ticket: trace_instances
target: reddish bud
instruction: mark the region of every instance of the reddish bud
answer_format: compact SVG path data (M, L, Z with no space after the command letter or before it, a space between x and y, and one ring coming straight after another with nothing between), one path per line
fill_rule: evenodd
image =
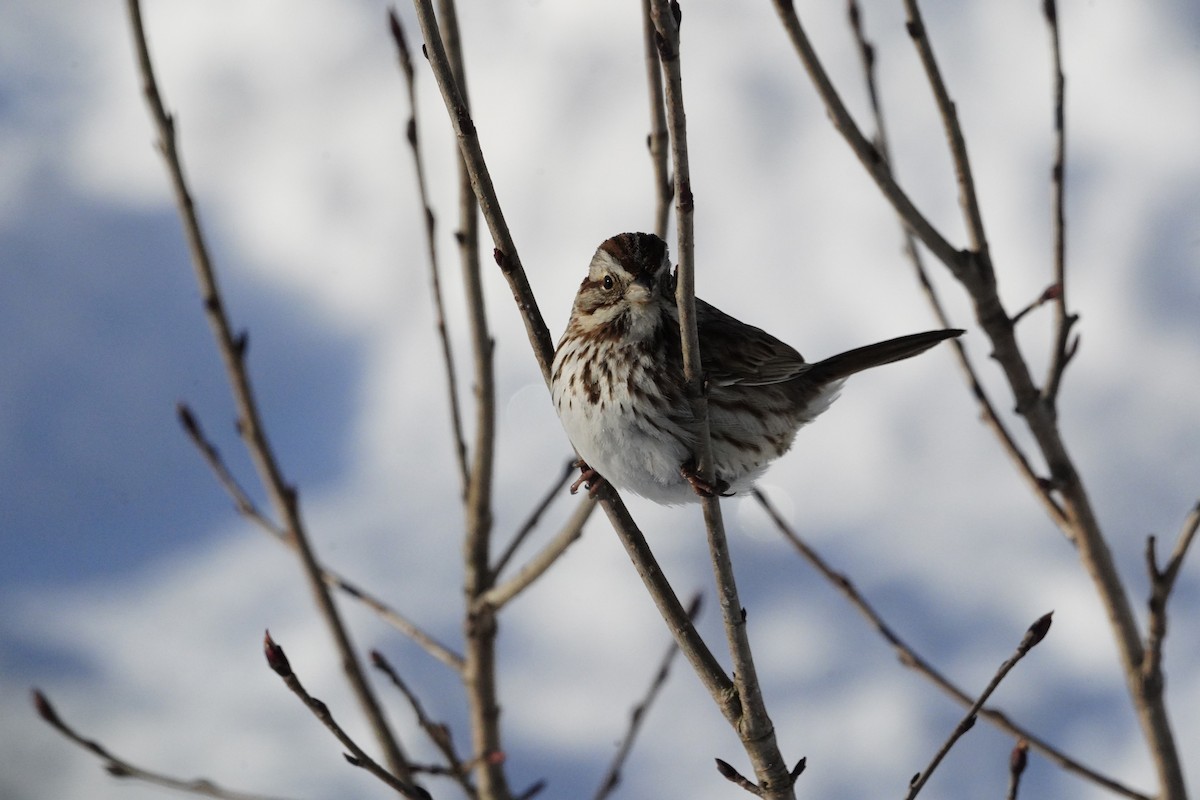
M1019 739L1017 743L1014 747L1010 755L1010 772L1015 775L1020 775L1025 770L1027 763L1027 755L1029 744L1025 739Z
M271 669L283 678L291 677L293 673L288 660L283 650L271 637L268 630L265 634L264 639L264 652L267 662Z
M56 712L44 694L39 689L33 689L32 692L34 705L37 712L42 719L51 725L60 726L61 723Z

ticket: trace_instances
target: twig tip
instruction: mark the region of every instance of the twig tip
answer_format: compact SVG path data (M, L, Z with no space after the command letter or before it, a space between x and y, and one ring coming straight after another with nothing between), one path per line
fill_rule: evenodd
M268 629L264 636L264 653L269 667L281 677L286 678L291 677L293 674L291 667L282 647L273 640Z

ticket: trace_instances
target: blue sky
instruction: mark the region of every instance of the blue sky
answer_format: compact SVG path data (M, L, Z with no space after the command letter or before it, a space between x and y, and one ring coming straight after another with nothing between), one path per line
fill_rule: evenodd
M315 693L353 714L291 556L238 518L177 425L174 404L188 402L241 479L253 483L138 90L122 7L84 0L62 7L18 0L0 12L0 732L5 799L159 797L162 791L116 783L32 717L26 691L38 684L80 728L145 766L293 797L380 796L262 667L257 638L270 626ZM148 3L150 42L235 323L250 330L250 366L285 472L299 485L318 552L453 643L458 635L460 515L409 155L402 137L406 109L379 3ZM1056 609L1052 636L1003 688L997 701L1081 758L1150 790L1149 774L1100 611L1075 560L981 427L948 353L936 353L856 379L764 481L787 515L958 681L980 687L1037 615ZM1084 341L1062 392L1062 423L1141 612L1145 534L1171 541L1200 488L1200 314L1200 19L1189 4L1067 4L1062 9L1068 76L1070 289ZM786 339L812 358L932 325L900 255L895 221L825 119L770 9L686 3L683 44L702 297ZM648 227L652 202L636 4L537 2L462 9L476 122L516 241L553 335L559 333L592 249L613 232ZM897 796L957 719L955 708L901 667L849 609L788 551L748 501L731 501L727 514L768 694L786 753L809 755L806 796ZM550 776L549 797L571 797L592 789L667 636L608 527L600 518L556 569L509 610L502 641L502 691L515 782ZM1049 70L1038 4L931 4L927 20L966 128L1005 302L1015 311L1049 282ZM499 414L498 530L506 536L547 488L568 453L502 278L489 272L485 286L497 347ZM931 103L893 4L866 4L903 184L953 241L963 242L952 178ZM732 790L710 772L714 754L740 765L737 747L691 675L679 667L626 777L628 797L675 785L683 797L725 797ZM1182 752L1200 751L1200 726L1184 712L1200 701L1194 558L1181 579L1168 651L1169 688ZM634 499L631 507L684 592L709 581L696 509L658 509ZM952 755L928 797L998 795L1009 742L981 725ZM462 724L456 681L378 620L349 609L357 640L393 655L439 713ZM421 73L421 114L444 254L450 254L452 146L431 79ZM841 8L812 2L799 8L855 114L865 108ZM1030 796L1091 797L1096 791L1034 758ZM467 353L461 293L449 258L444 280L457 352ZM1040 375L1050 315L1035 312L1020 331ZM1003 407L1009 403L978 331L966 339ZM972 328L962 294L934 270L957 323ZM573 505L560 498L541 535L547 538ZM394 720L413 737L402 704L387 698ZM703 629L720 640L712 602Z

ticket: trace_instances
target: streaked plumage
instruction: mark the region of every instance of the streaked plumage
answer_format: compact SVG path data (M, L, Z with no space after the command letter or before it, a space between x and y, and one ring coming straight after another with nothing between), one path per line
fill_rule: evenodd
M569 323L556 349L552 375L553 401L570 439L586 464L619 489L628 489L659 503L674 504L698 499L685 467L691 461L695 436L691 407L684 393L681 349L673 280L666 244L653 234L623 233L600 244L577 294ZM702 365L708 384L710 428L718 491L736 493L748 490L769 464L789 449L799 428L827 409L847 377L864 369L911 357L963 331L943 330L914 334L863 347L810 364L796 350L762 330L739 321L697 298L697 325Z

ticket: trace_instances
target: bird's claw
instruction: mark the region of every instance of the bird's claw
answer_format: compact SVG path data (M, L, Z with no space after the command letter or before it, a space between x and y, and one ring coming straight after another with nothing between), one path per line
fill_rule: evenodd
M680 474L687 481L698 496L706 498L715 496L728 497L733 496L733 493L728 491L730 487L727 482L718 478L712 482L707 481L699 475L696 467L690 461L680 466Z
M598 496L605 483L605 479L601 476L585 462L581 459L574 464L581 469L581 475L570 487L570 492L572 495L576 494L581 486L585 486L590 496L594 498Z

